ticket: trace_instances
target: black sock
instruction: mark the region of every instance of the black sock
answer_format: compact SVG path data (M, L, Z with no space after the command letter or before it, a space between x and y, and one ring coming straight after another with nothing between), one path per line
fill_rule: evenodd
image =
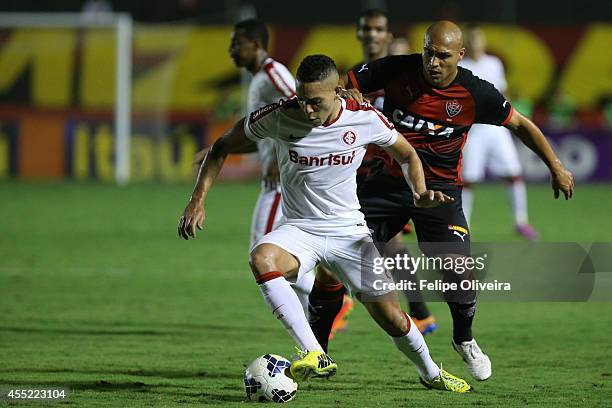
M318 341L326 353L328 348L328 340L334 320L337 315L342 308L344 295L347 292L342 284L328 285L315 280L312 291L309 295L309 323Z
M447 302L453 319L453 341L458 345L465 341L469 341L473 339L472 332L472 324L476 307L476 302L468 303Z
M419 320L422 320L430 316L431 314L427 307L426 303L422 302L408 302L410 316L415 318Z
M413 282L415 290L404 290L403 292L409 307L409 315L419 320L422 320L432 315L423 299L422 294L419 288L417 274L413 273L415 271L391 269L391 272L395 282ZM405 255L410 256L408 249L404 243L399 244L394 242L389 242L385 248L385 257L394 258L398 255L402 257Z

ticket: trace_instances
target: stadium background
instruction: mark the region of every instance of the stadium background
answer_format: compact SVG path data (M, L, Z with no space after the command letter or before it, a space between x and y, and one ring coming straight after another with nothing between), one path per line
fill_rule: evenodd
M130 184L122 187L114 185L114 128L115 31L91 27L46 29L0 28L0 175L2 192L0 230L0 386L68 385L78 406L218 404L222 406L241 401L241 366L263 352L291 353L289 339L265 309L246 266L249 220L258 189L255 158L233 157L223 177L235 180L216 186L208 202L207 230L189 245L175 239L176 222L191 188L193 152L210 143L241 114L244 78L226 54L232 22L255 14L269 22L272 34L270 54L294 71L301 58L310 53L328 53L344 68L362 59L355 35L355 19L361 9L373 6L389 9L394 34L406 37L416 53L428 22L442 18L484 23L491 52L501 57L506 66L511 98L543 128L578 181L575 200L565 203L552 201L546 171L528 151L520 150L529 186L530 214L544 241L610 242L612 185L612 53L612 10L606 1L399 2L381 1L294 2L254 1L110 1L114 12L129 12L133 18L132 114ZM611 303L550 303L504 304L495 302L481 306L476 325L479 340L494 360L496 377L480 387L469 403L494 406L555 405L604 406L611 398L609 339L612 325ZM409 370L405 380L397 374L406 368L359 308L348 332L332 344L332 354L343 363L338 380L303 387L294 404L313 406L429 406L462 403L458 397L422 392ZM502 242L515 241L502 185L492 183L478 189L472 228L476 240ZM434 355L459 374L466 374L448 346L450 324L444 304L433 305L441 330L428 340ZM81 12L84 1L24 1L0 3L0 12ZM381 367L370 364L373 352ZM364 386L372 393L358 394Z
M343 69L362 59L354 33L355 6L340 2L333 6L353 13L327 11L321 2L309 2L310 8L296 4L284 10L268 1L242 5L238 2L220 2L216 7L207 1L187 0L175 2L158 2L149 9L138 2L117 2L116 11L131 11L136 19L133 33L131 180L185 181L191 178L191 159L196 149L213 141L241 112L241 77L227 53L231 22L243 15L257 15L268 20L271 27L271 54L294 71L303 56L318 52L330 54ZM596 1L589 7L577 7L574 2L529 2L509 1L493 6L485 2L451 3L432 2L427 6L388 1L394 35L407 37L413 51L418 52L426 22L441 16L464 21L484 21L490 52L501 57L506 66L511 99L540 125L556 144L560 155L579 181L612 179L611 151L612 103L611 55L603 51L612 42L612 27L605 20L608 10ZM115 98L115 31L111 29L85 28L34 29L26 27L0 30L0 177L114 180L113 113ZM520 151L528 180L546 180L547 171L525 148ZM257 175L251 159L232 158L237 167L231 175ZM62 11L77 11L79 2L67 2ZM35 8L26 2L9 10L27 10Z

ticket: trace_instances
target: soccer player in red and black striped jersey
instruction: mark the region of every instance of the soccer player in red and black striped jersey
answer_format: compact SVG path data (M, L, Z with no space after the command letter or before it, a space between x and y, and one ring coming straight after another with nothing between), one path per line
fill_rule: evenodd
M386 242L401 230L409 219L413 221L421 249L427 256L466 256L470 254L470 236L461 201L461 152L471 125L477 123L505 126L540 157L550 170L555 199L561 191L568 200L573 194L573 177L556 156L548 141L536 125L512 108L511 104L489 83L476 77L468 70L457 66L465 52L461 30L452 22L442 21L433 24L427 29L424 40L423 53L404 56L392 56L379 59L349 72L342 80L348 88L354 88L365 94L383 89L385 93L383 111L396 127L415 148L423 164L427 187L438 189L455 198L454 202L432 209L417 209L410 202L411 191L401 184L402 175L401 169L389 161L364 181L360 187L359 198L366 220L375 240ZM472 335L472 323L476 307L475 294L466 293L460 302L447 299L453 321L453 347L465 361L471 374L478 380L486 380L492 373L490 359L481 350ZM446 270L446 276L451 278L458 275Z
M390 23L388 14L380 9L369 9L361 12L357 25L357 37L362 47L363 60L354 66L352 70L357 72L373 61L392 55L391 48L393 37L389 27ZM408 303L410 315L419 329L424 335L435 330L437 326L436 320L422 300L420 291L404 291ZM358 196L361 196L362 181L368 181L370 177L388 164L391 159L386 152L375 145L370 144L363 162L359 169L357 178L358 186ZM409 254L402 237L411 224L406 224L403 230L386 241L380 243L386 246L379 248L388 257L394 257L398 255ZM364 97L379 110L383 111L384 107L385 93L384 89L378 89ZM414 281L416 276L412 275L406 278Z
M345 288L331 277L331 273L321 266L317 267L317 278L309 296L309 316L312 328L322 346L327 349L329 340L333 338L337 332L345 330L348 324L348 317L352 308L352 300L345 294ZM363 60L353 66L353 70L358 70L375 60L388 56L390 44L393 38L389 25L389 17L382 9L367 9L362 12L357 20L356 36L361 45ZM430 333L437 327L435 319L430 313L421 296L420 291L404 291L409 307L409 312L412 320L423 335ZM362 181L367 179L391 159L384 150L373 144L369 144L362 163L357 173L358 197L360 193ZM409 254L400 232L387 241L381 242L378 249L388 257L398 255ZM363 96L371 105L382 111L384 102L384 90L380 89ZM411 275L409 280L415 280L417 276ZM334 321L327 316L335 316ZM342 304L337 300L344 298Z

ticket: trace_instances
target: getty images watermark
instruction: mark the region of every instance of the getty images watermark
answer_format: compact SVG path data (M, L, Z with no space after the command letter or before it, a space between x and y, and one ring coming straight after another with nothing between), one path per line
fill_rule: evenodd
M426 256L422 254L417 257L404 253L389 257L375 257L373 263L373 273L382 277L373 281L374 289L378 291L392 290L409 291L438 291L443 293L451 291L485 291L508 291L512 290L511 282L501 282L497 280L490 282L483 282L475 278L475 273L484 273L487 266L487 253L477 256ZM423 274L445 271L456 274L454 278L446 276L435 279L414 279L418 270ZM392 271L394 280L388 280L388 271Z
M379 243L364 245L362 255L361 283L363 292L376 296L389 292L400 291L410 301L443 301L466 302L476 298L488 301L568 301L573 302L596 301L612 301L612 243L535 243L531 242L491 243L472 242L469 246L450 246L446 243L409 244L403 248L391 248L387 245Z

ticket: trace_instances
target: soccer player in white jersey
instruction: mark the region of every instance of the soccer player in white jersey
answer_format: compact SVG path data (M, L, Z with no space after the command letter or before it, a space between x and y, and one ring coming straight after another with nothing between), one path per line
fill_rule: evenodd
M281 63L270 57L268 53L269 32L264 22L257 19L247 19L236 23L232 32L229 53L236 66L243 68L253 75L248 88L246 112L247 114L267 105L295 96L295 81L289 70ZM245 153L257 151L262 165L262 178L261 189L252 216L250 239L251 246L264 235L274 229L278 224L282 216L281 203L282 199L278 177L278 168L276 156L275 143L272 139L259 140L254 148L240 153ZM314 281L314 274L305 274L300 281L293 285L305 311L308 307L308 296ZM195 162L199 166L209 148L205 148L196 154Z
M255 19L248 19L235 24L229 49L230 55L236 65L245 69L253 75L248 88L246 110L247 114L267 105L277 102L282 99L292 98L295 94L295 82L293 77L286 67L269 56L267 51L269 35L266 25L262 21ZM251 245L262 236L271 231L281 217L280 203L281 197L278 182L278 171L274 140L268 139L257 142L257 148L262 166L262 188L252 217L251 234Z
M369 105L345 100L340 97L339 76L334 62L328 56L314 55L304 58L297 72L297 98L259 109L240 121L213 145L203 162L190 200L179 221L178 234L183 238L195 237L196 230L203 227L205 199L228 154L245 148L252 141L268 138L276 139L283 201L283 219L281 225L260 239L252 249L249 262L253 273L268 307L303 351L290 368L290 375L298 381L314 377L327 377L336 373L337 365L324 351L314 335L297 297L288 282L311 270L318 262L330 268L356 298L362 302L375 321L388 333L399 350L415 364L422 383L427 387L465 393L472 388L467 382L444 371L433 362L423 337L408 315L401 310L396 294L384 285L393 282L388 274L375 274L374 259L379 256L359 205L356 192L356 171L362 160L368 143L374 143L386 148L401 165L406 179L412 188L415 206L431 207L453 200L444 194L426 189L422 166L414 149L379 112Z
M525 184L522 178L522 167L511 134L506 128L502 127L480 124L474 124L468 134L467 141L463 151L463 159L462 176L464 185L462 195L463 207L466 218L469 222L473 206L473 192L472 185L483 180L487 168L495 175L502 178L508 182L508 191L514 218L516 232L528 240L538 240L538 233L528 222L527 196ZM498 91L502 93L506 91L507 86L503 64L499 58L486 53L486 38L483 29L477 26L470 26L467 31L466 57L460 61L459 65L470 70L477 76L493 84Z

